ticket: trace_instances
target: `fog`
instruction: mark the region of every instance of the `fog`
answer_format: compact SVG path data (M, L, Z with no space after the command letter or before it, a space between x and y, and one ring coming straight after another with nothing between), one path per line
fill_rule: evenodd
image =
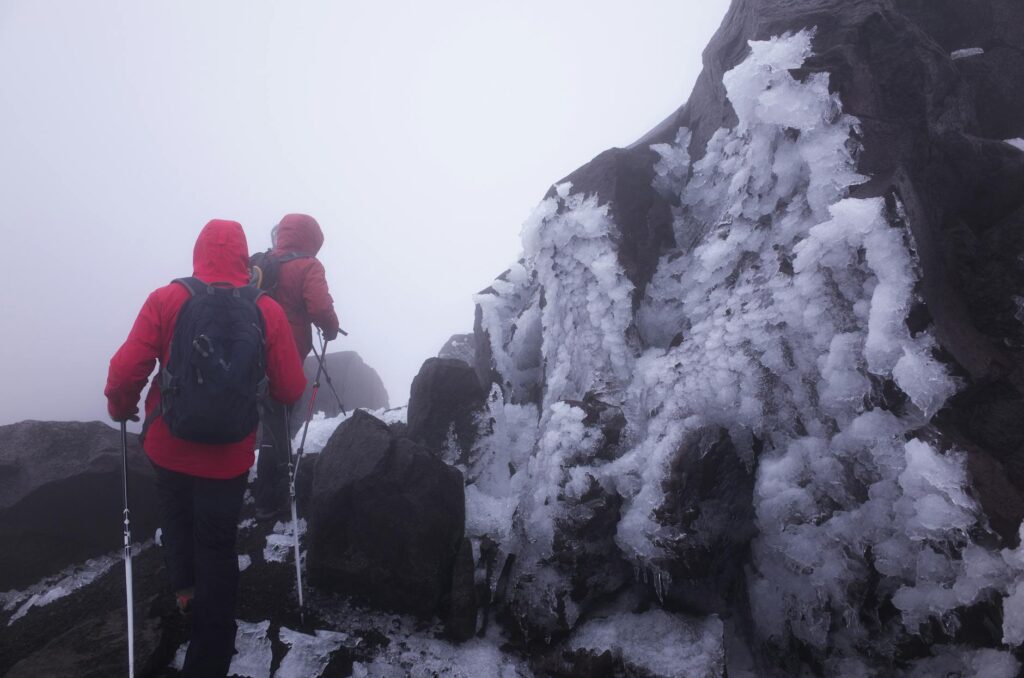
M150 290L191 272L192 242L211 217L241 221L253 252L269 246L269 230L285 212L306 212L316 217L326 232L322 259L342 324L350 333L332 348L357 351L381 374L394 406L406 403L410 382L424 359L436 354L450 334L472 331L473 296L518 255L520 225L551 184L608 147L629 145L685 101L700 68L700 54L725 12L727 1L603 0L376 2L150 2L5 0L0 5L0 226L3 235L0 424L26 419L67 420L105 419L104 384L107 366Z

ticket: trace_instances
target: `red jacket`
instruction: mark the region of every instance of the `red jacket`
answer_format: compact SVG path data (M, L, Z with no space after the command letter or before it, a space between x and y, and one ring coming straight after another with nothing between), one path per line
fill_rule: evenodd
M125 342L111 359L105 393L108 400L108 411L116 421L136 413L139 397L157 360L164 366L168 360L173 329L180 309L190 294L181 284L172 283L156 290L149 295ZM189 442L172 436L162 418L158 416L152 422L145 437L144 450L154 463L164 468L198 477L224 479L236 477L250 468L254 460L255 432L239 443L217 445ZM248 282L248 247L242 227L234 221L213 220L208 223L197 238L194 249L194 276L207 283L221 282L241 287ZM266 336L266 354L270 396L289 405L301 398L306 382L284 312L274 300L264 294L257 303L264 317ZM147 415L159 409L161 394L155 379L144 402Z
M301 214L288 214L281 220L275 231L274 253L285 254L296 252L311 256L285 262L281 265L275 297L284 309L290 323L300 357L304 359L313 347L311 323L316 325L331 339L338 333L339 322L327 284L323 265L315 257L324 242L324 237L319 225L313 217Z

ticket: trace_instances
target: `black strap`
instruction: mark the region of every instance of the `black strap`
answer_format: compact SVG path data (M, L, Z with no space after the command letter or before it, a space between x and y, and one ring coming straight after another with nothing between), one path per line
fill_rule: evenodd
M172 280L172 284L177 283L185 287L193 298L200 290L208 287L204 282L195 277L188 277L186 278L179 278Z
M275 261L281 264L298 259L309 258L313 258L313 255L295 251L277 255L272 255Z

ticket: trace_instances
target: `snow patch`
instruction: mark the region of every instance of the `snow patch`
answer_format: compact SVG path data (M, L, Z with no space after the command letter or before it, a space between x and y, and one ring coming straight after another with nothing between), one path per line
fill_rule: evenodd
M279 640L290 648L275 673L275 678L313 678L320 675L327 666L333 654L350 640L347 634L338 632L319 630L313 635L304 634L281 626L279 633Z
M351 417L356 410L351 410L346 413L332 417L328 417L322 412L315 412L311 418L302 454L317 454L321 452L337 428ZM397 408L372 410L356 408L373 416L389 425L396 423L405 423L407 416L407 408L402 406ZM297 451L302 440L304 423L295 434L292 443L292 449Z
M964 48L953 51L950 55L951 59L956 60L982 55L986 52L983 48L977 47L972 48Z
M266 538L266 544L263 551L264 561L286 563L294 549L294 535L291 522L284 522L278 521ZM300 539L305 534L307 527L307 521L301 517L298 521L298 535Z

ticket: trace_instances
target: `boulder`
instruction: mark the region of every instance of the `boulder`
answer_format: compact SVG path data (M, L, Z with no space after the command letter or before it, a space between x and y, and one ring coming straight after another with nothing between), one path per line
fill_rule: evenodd
M378 373L363 361L359 354L353 351L343 351L326 354L325 365L331 384L324 376L320 381L320 388L315 405L315 411L322 412L328 417L334 417L341 413L341 404L347 410L362 408L370 410L385 409L389 407L389 396ZM307 415L314 380L319 365L315 355L310 355L305 359L304 370L307 381L307 389L292 411L292 429L294 433L304 421ZM340 406L331 388L332 384L341 401Z
M122 453L119 432L103 423L25 421L0 427L0 543L18 546L0 549L0 591L23 588L70 565L122 548ZM129 499L134 540L143 541L153 536L158 523L152 467L139 446L137 435L129 435Z
M476 416L485 403L486 395L479 382L475 370L462 360L431 358L426 361L412 383L408 411L408 437L439 453L447 447L449 434L454 433L455 439L461 451L468 451L475 440L477 432ZM463 456L455 453L454 458Z
M406 438L394 438L386 424L359 410L336 430L317 460L310 505L307 566L311 585L355 595L385 608L428 616L436 612L441 599L451 590L454 563L462 543L465 512L462 474L425 448Z

